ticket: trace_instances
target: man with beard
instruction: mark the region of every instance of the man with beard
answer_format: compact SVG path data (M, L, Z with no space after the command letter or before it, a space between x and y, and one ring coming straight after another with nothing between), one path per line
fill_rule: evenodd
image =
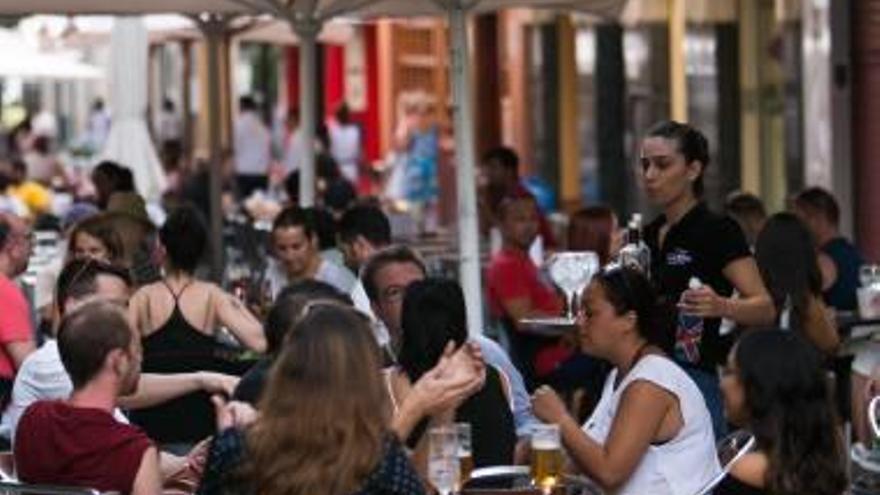
M137 389L142 357L140 339L130 323L124 310L115 302L97 301L85 304L64 318L58 333L58 346L64 366L75 388L68 401L40 401L29 407L20 421L14 449L16 468L20 479L24 482L88 487L103 492L113 491L137 494L158 494L161 489L159 456L156 448L147 436L136 427L120 423L112 416L120 397L131 394Z

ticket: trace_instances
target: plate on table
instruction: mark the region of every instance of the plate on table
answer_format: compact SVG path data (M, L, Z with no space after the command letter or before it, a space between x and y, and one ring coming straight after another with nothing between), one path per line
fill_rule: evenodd
M576 319L572 319L565 317L542 317L538 318L524 318L520 320L520 324L523 331L534 334L549 336L558 336L575 331L577 327L577 323Z

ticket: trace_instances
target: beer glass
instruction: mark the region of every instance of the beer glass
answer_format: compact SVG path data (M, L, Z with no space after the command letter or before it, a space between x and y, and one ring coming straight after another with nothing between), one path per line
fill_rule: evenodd
M533 484L541 489L544 493L549 494L560 481L563 467L563 458L561 447L559 427L555 424L540 424L533 427L531 441L531 473Z
M428 480L434 487L440 495L450 495L459 483L458 433L456 428L449 426L430 428L429 435Z
M461 484L464 484L470 477L470 475L474 468L474 463L472 449L472 433L470 423L455 423L458 443L457 448L457 455L460 469L459 478Z

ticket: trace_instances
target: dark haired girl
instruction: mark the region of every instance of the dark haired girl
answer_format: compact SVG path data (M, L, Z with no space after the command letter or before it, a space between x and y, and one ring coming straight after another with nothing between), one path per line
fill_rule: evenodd
M762 277L780 314L780 325L784 328L797 328L804 332L804 337L822 352L830 354L839 346L839 338L835 324L823 300L822 287L822 277L817 259L817 249L809 230L793 213L778 213L769 219L756 239L755 254Z
M143 371L154 373L176 373L200 370L235 372L215 357L218 346L215 333L223 325L247 348L259 352L265 351L266 341L261 324L239 300L216 285L198 279L195 272L207 244L207 228L201 214L193 207L181 207L171 213L158 234L165 259L164 279L141 287L130 300L129 311L143 342ZM212 434L214 409L207 394L195 393L158 406L137 411L133 418L156 442L184 451L191 445Z
M459 349L467 340L466 307L461 287L455 281L439 279L427 279L414 282L407 287L403 303L401 322L403 335L399 360L401 367L411 382L415 383L426 373L437 365L450 341ZM475 467L511 464L516 441L516 434L509 396L509 383L500 371L491 366L487 366L486 383L455 410L455 421L471 423L473 439L473 456Z
M663 351L673 346L666 314L658 304L652 288L641 272L631 268L614 267L594 278L584 295L578 324L582 349L589 354L609 361L615 367L607 378L599 404L583 428L567 413L565 406L551 389L544 387L538 389L533 400L534 413L543 421L558 424L564 446L575 465L609 492L626 495L696 493L720 471L716 455L710 415L696 385Z
M723 362L726 351L725 342L719 332L720 321L723 317L745 326L773 324L776 313L741 229L733 219L711 213L702 199L704 174L710 160L708 141L700 131L686 124L668 121L656 125L643 140L640 161L640 170L645 190L650 201L663 210L663 214L646 227L645 240L651 250L654 282L665 302L679 305L679 311L694 318L676 331L675 359L683 366L700 388L711 412L716 436L724 434L723 410L716 368ZM689 289L690 278L698 278L702 287ZM739 297L731 297L735 289Z
M842 440L837 431L820 355L795 332L770 330L750 333L743 337L730 353L722 382L727 418L733 424L747 428L756 438L756 451L746 455L733 465L730 474L715 491L715 495L801 495L841 495L847 487Z

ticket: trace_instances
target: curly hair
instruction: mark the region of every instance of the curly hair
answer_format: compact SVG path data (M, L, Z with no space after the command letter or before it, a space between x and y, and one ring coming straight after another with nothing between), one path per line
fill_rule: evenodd
M741 339L733 352L739 378L743 385L749 426L756 439L758 449L768 457L769 463L765 481L768 492L777 495L840 495L847 487L842 440L837 432L834 411L827 388L821 357L797 332L776 330L753 331Z

